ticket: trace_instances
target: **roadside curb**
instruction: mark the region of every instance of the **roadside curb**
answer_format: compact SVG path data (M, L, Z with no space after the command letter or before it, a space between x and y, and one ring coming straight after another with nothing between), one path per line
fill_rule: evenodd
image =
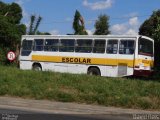
M7 97L0 97L0 108L9 109L15 109L15 108L20 110L33 111L38 111L42 113L59 114L160 114L160 111L150 111L134 109L126 109L111 107L107 107L95 105L90 105L73 103L69 103L57 102L45 100L35 100L19 98Z

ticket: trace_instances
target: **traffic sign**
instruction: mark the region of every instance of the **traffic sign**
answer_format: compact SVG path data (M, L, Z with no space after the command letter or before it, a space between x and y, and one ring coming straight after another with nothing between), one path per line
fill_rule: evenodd
M15 53L13 51L9 51L11 52L8 52L7 57L8 60L10 61L14 61L16 57Z

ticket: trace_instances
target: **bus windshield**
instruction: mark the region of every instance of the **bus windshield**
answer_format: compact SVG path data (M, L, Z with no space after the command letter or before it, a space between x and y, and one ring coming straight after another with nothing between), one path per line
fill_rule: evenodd
M139 55L153 56L153 42L147 39L143 38L139 38L139 44L138 51Z

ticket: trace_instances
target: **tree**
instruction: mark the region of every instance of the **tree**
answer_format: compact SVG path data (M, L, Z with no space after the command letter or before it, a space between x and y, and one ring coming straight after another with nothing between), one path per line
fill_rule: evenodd
M22 35L26 33L26 26L24 24L20 24L20 21L22 17L22 11L21 7L17 4L15 3L9 4L5 4L5 3L0 1L0 54L0 63L7 63L6 56L7 52L10 50L16 51L16 50L20 44L21 36Z
M36 23L35 27L33 31L33 34L36 34L37 31L39 26L42 19L42 18L43 17L39 16Z
M43 32L37 31L36 34L39 35L51 35L51 34L47 32Z
M155 46L155 68L156 66L159 70L160 68L160 56L159 52L160 48L159 50L160 44L160 10L156 10L158 11L154 11L152 15L151 14L150 18L145 21L144 22L140 27L139 30L139 34L142 35L143 35L153 38L155 43L154 46L155 44L154 48Z
M9 17L9 21L14 24L19 24L23 16L22 15L22 11L21 7L17 4L16 3L12 3L9 7L8 5L8 12L7 16Z
M77 35L87 35L88 34L85 29L84 19L83 18L78 10L76 10L74 18L73 27L73 28L75 32L74 34Z
M18 4L14 3L10 4L6 4L2 2L0 2L0 35L1 37L5 37L5 40L3 41L1 41L1 45L4 44L6 46L13 46L13 43L16 44L20 43L21 35L26 33L26 26L24 24L20 24L20 21L22 17L22 10Z
M33 27L35 20L35 15L31 15L30 19L30 23L29 30L28 34L31 35L33 34Z
M2 2L0 2L0 15L1 15L7 18L8 20L7 21L13 24L19 24L22 17L22 10L20 6L18 4L14 3L10 4L6 4Z
M94 34L97 35L105 35L110 34L109 27L109 22L108 24L109 18L107 15L100 15L98 18L98 20L96 20L95 27L96 30L95 30Z
M28 34L30 35L34 35L38 33L37 32L39 26L42 19L42 18L40 15L36 21L36 16L34 15L32 15L30 19L30 23L29 30Z

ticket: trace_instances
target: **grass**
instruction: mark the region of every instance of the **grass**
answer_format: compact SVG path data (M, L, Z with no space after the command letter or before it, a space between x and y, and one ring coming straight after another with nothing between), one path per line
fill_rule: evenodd
M8 67L0 66L0 95L3 96L7 95L12 96L35 99L45 99L57 101L68 102L74 102L92 104L98 104L106 106L111 106L127 108L135 108L156 110L160 110L160 79L156 78L156 80L145 80L121 78L115 78L99 77L84 75L79 75L63 73L45 72L27 71L23 71L13 67Z

